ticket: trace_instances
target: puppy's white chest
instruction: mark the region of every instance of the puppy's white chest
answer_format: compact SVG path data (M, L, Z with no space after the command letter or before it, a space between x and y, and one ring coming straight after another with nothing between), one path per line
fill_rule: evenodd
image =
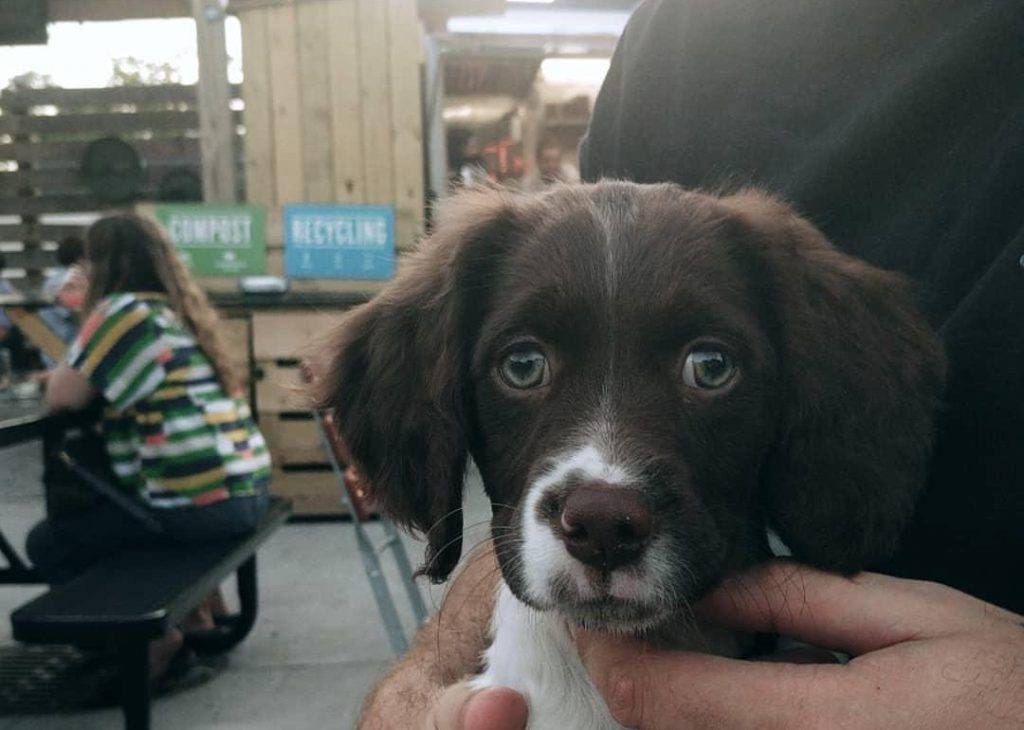
M497 686L514 688L526 697L529 704L529 730L620 730L621 726L611 716L603 700L586 673L565 624L556 613L536 611L517 600L503 582L500 587L492 622L492 644L485 653L486 670L471 682L476 689Z

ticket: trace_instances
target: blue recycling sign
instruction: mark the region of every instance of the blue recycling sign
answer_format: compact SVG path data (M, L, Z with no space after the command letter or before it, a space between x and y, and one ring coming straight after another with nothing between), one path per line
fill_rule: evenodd
M386 279L393 276L395 268L395 225L393 208L387 206L353 205L291 204L284 206L283 215L284 235L284 268L286 277L301 278Z

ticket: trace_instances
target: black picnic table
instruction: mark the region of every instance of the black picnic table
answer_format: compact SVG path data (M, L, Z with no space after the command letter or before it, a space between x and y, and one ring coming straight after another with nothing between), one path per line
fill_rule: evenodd
M154 547L136 550L104 560L64 585L56 586L16 610L10 618L15 639L27 643L68 643L90 646L99 643L116 646L120 658L123 708L126 730L146 730L150 724L150 700L147 653L148 641L163 635L227 577L236 573L240 611L219 621L216 630L186 636L187 643L198 652L223 653L244 640L255 622L258 607L256 551L292 512L289 503L275 496L266 515L251 534L204 545ZM42 439L46 430L59 425L59 417L47 416L42 400L27 401L0 400L0 447ZM44 583L41 577L19 557L0 531L0 550L9 566L0 570L0 583Z
M41 398L25 399L16 399L7 397L0 401L0 448L37 440L42 437L43 426L46 416L45 407ZM0 569L0 584L29 584L43 582L37 573L27 566L5 537L0 524L0 551L7 563L7 567Z

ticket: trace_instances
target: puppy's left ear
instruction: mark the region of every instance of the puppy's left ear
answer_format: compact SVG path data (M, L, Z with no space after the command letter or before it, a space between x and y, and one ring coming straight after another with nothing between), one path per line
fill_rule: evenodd
M895 550L926 474L933 438L934 418L945 380L945 359L939 342L916 307L905 280L836 251L816 228L773 199L753 191L724 199L724 203L739 219L760 263L760 282L770 313L783 384L779 444L768 460L763 484L771 523L800 560L831 570L852 572L888 558Z
M513 196L494 190L476 190L460 194L442 210L435 232L401 263L399 276L373 300L352 311L330 347L330 363L319 384L319 406L332 412L336 426L382 510L400 524L423 534L428 544L422 572L436 582L444 581L460 558L462 541L462 490L472 430L468 354L490 287L490 278L502 253L515 243L516 213Z

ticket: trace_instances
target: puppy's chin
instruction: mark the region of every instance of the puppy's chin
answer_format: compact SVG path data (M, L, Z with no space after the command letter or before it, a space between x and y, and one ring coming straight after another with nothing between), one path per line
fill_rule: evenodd
M611 597L575 604L556 604L555 609L568 623L590 630L614 633L641 634L661 626L673 615L667 607L648 605Z
M522 602L538 611L558 613L568 624L592 630L616 633L640 634L659 627L674 616L679 608L666 602L653 602L615 596L603 591L587 591L585 596L567 580L553 580L542 598L523 593L517 582L507 582L515 596Z

